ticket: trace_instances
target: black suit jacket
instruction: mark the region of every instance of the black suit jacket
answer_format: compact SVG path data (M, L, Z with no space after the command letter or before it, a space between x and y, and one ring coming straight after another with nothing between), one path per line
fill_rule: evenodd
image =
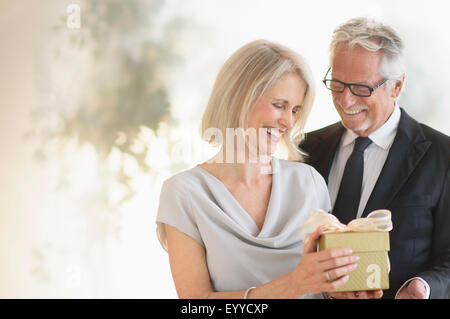
M389 209L392 213L393 229L390 233L390 248L389 256L391 264L390 279L390 289L383 292L385 298L394 298L397 291L406 280L416 276L423 278L429 284L431 291L430 298L450 298L450 196L449 182L450 138L443 134L411 118L402 108L401 116L396 136L385 163L363 213L363 218L372 211L378 209ZM345 129L340 122L308 134L300 147L309 154L306 162L316 168L327 182L332 162Z

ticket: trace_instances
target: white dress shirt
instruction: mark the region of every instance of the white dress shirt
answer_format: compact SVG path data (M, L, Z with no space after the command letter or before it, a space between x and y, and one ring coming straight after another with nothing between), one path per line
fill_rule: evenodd
M364 153L364 171L363 175L361 196L358 210L355 218L360 218L387 158L391 146L394 140L400 118L400 110L397 103L391 115L384 125L369 135L372 142L366 149ZM355 139L359 136L352 131L347 129L342 138L338 150L336 154L330 171L328 187L330 195L332 206L334 206L338 193L346 163L353 150Z
M365 149L364 156L364 168L360 201L357 213L355 218L360 218L364 210L368 200L384 165L391 147L395 138L401 114L399 106L395 103L394 109L388 120L378 129L368 136L373 142ZM338 193L346 163L353 150L355 139L359 136L347 128L341 139L339 147L332 164L329 176L328 186L332 207L334 206ZM407 281L399 290L399 291L409 282L414 279L420 279L424 284L426 288L426 298L429 298L430 288L427 282L419 277L414 277Z

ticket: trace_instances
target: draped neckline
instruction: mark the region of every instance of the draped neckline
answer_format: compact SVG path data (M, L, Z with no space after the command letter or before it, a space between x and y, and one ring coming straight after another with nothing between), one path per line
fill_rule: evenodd
M271 161L273 174L272 175L272 179L270 195L263 224L260 230L256 223L256 222L220 179L215 176L205 169L198 165L194 168L199 171L211 181L212 181L217 188L217 191L223 196L216 196L216 198L224 198L220 202L223 211L227 212L240 226L246 229L252 236L261 238L271 236L271 230L273 222L272 223L271 213L274 209L274 206L278 206L275 199L279 198L278 191L278 177L276 173L279 166L278 159L272 157Z

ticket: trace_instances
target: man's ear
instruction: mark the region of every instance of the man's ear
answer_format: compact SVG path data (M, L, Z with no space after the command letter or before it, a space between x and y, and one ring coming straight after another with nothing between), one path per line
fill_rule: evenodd
M397 99L399 96L403 86L405 79L405 74L403 74L401 79L396 81L395 85L392 87L391 92L391 97L395 99Z

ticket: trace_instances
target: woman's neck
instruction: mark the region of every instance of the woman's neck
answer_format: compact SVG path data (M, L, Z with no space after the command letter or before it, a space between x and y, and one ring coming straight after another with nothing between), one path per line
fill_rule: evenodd
M234 156L234 160L227 159L226 152L222 149L218 154L206 162L200 165L203 168L209 171L222 181L227 181L244 184L249 186L259 182L261 178L271 174L272 170L272 160L271 156L260 157L255 160L249 161L248 151L246 154L245 159L239 158L235 151Z

